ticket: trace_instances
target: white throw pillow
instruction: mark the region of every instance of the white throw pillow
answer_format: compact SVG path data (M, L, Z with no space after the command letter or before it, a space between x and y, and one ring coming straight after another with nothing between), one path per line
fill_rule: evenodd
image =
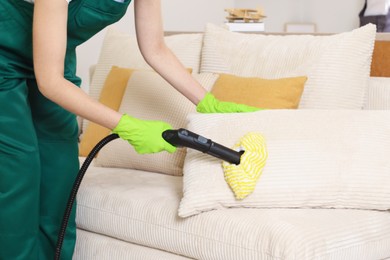
M364 108L364 109L369 110L390 110L390 78L384 77L371 77L369 80L369 85L366 102Z
M176 90L158 74L156 72L145 70L134 71L128 82L119 111L143 120L158 120L170 123L174 129L186 127L187 122L187 114L194 113L196 108L194 104ZM185 149L179 149L174 153L163 152L155 154L147 154L141 155L136 153L132 146L126 141L119 139L113 141L103 149L99 153L96 159L96 165L106 167L117 167L144 170L152 172L158 172L171 175L182 175L185 153ZM211 74L193 74L194 78L209 91L219 75Z
M89 91L89 95L98 101L103 86L109 72L113 66L136 69L152 69L145 61L138 47L136 37L127 33L124 33L111 26L107 31L101 49L100 55L93 74ZM199 73L200 61L203 33L194 33L192 34L179 34L165 37L165 41L167 45L183 64L187 68L191 68L193 73ZM84 120L83 130L85 131L87 120Z
M248 132L259 132L265 137L268 153L268 158L263 172L257 183L255 191L243 200L236 200L233 193L225 181L220 159L192 150L187 151L184 167L183 197L180 204L179 215L185 217L212 210L233 207L274 208L345 208L386 210L390 208L390 111L337 110L266 110L252 113L236 114L227 114L191 115L188 129L227 147L231 147Z
M375 26L371 24L354 30L350 32L326 36L298 35L285 35L287 36L250 34L231 32L223 28L210 24L206 28L202 53L201 72L207 72L226 73L241 76L267 78L271 79L304 75L308 77L299 108L312 109L359 109L363 108L368 81L376 30Z

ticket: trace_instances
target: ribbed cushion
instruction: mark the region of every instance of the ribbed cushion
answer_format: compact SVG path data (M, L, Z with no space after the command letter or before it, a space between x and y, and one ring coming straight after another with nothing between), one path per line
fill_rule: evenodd
M180 216L186 217L202 212L224 207L295 208L348 208L390 210L390 111L342 110L268 110L251 113L239 114L213 114L205 115L195 114L191 116L188 129L231 148L247 132L257 132L262 134L265 139L268 155L263 171L252 194L242 200L236 200L233 193L225 181L221 161L193 150L187 152L184 167L184 194L179 211Z
M318 209L234 209L216 210L185 219L181 219L176 215L182 193L182 177L171 176L135 170L91 167L81 186L78 197L77 222L78 228L137 244L172 252L196 259L246 260L271 259L277 260L284 259L382 259L390 256L390 213L364 210Z
M382 77L371 77L369 80L369 86L366 101L364 108L364 109L369 110L390 110L390 78Z
M196 109L195 105L171 86L159 75L155 72L151 71L134 71L128 82L119 111L144 120L159 120L170 123L174 129L179 128L184 128L187 124L187 115ZM112 167L119 167L144 170L172 175L182 175L185 153L185 149L179 149L174 153L163 152L154 154L137 154L132 146L126 141L119 138L100 151L96 161L99 166ZM193 74L195 79L208 90L212 87L218 75L203 73L205 74Z
M136 37L120 31L114 28L110 28L106 34L101 49L99 58L92 79L89 91L89 95L98 101L102 88L112 66L117 66L125 68L140 69L150 69L149 65L147 64L142 56L137 43ZM202 33L196 33L192 34L181 34L164 37L167 45L183 64L187 68L192 69L193 73L198 73L200 65L200 57L203 35ZM84 120L83 128L84 130L88 121Z
M75 251L72 260L106 260L108 259L119 260L185 260L190 258L188 258L160 250L130 243L110 237L79 229L77 231L77 237Z
M328 36L294 35L281 36L269 35L247 34L232 32L209 23L204 34L204 44L202 50L201 72L211 72L233 74L238 76L267 78L271 79L306 75L308 77L299 108L322 109L359 109L363 107L370 69L376 31L374 25L368 25L349 32Z

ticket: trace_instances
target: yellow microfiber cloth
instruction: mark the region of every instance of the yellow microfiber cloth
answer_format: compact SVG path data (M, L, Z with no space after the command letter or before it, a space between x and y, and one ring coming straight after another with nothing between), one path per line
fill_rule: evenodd
M257 182L263 171L268 155L264 137L260 134L251 132L242 137L238 143L232 148L236 150L243 150L245 151L241 158L239 165L231 164L227 162L223 162L222 164L224 171L226 181L233 191L237 199L243 199L253 192Z

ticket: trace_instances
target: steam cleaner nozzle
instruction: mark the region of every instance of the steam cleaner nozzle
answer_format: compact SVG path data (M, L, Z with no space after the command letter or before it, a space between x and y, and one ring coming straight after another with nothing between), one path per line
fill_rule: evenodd
M240 164L241 155L245 152L243 151L237 151L230 149L211 140L202 136L185 129L181 128L176 130L167 130L163 132L162 137L169 143L174 146L179 147L186 147L197 150L228 162L236 165Z

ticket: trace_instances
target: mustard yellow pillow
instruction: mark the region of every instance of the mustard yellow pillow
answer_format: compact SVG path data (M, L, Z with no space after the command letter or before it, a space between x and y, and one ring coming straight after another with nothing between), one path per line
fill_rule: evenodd
M127 85L127 83L132 74L134 70L127 68L121 68L113 65L106 79L99 97L99 102L113 109L118 111ZM111 130L107 128L101 126L92 122L88 122L88 124L83 135L79 145L79 156L87 156L89 153L97 143L111 132Z
M128 81L136 69L127 68L123 68L113 65L105 81L99 97L99 102L117 111L119 111L120 106L127 86ZM84 132L80 141L79 148L79 156L87 156L89 153L98 142L111 133L111 130L92 122L88 122L88 124ZM188 73L192 73L192 68L187 68Z
M275 79L266 79L251 77L243 77L226 74L221 74L214 85L211 92L219 100L239 103L261 108L272 109L297 109L304 89L305 82L307 81L307 76Z

